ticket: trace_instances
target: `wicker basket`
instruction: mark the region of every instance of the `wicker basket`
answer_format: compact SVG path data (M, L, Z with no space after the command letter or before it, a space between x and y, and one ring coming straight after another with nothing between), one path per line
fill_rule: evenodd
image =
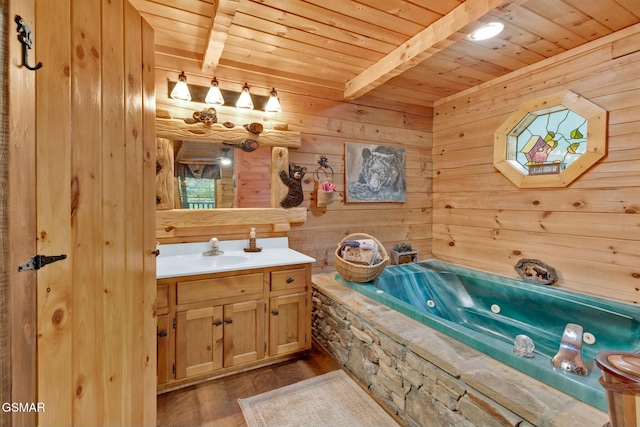
M372 236L362 233L357 233L346 236L338 245L334 254L334 261L335 267L339 274L346 280L361 283L371 281L383 272L389 261L388 255L383 245L376 239ZM379 252L383 260L376 264L368 266L355 264L344 260L340 255L340 249L345 241L352 240L360 240L363 239L370 239L377 243Z

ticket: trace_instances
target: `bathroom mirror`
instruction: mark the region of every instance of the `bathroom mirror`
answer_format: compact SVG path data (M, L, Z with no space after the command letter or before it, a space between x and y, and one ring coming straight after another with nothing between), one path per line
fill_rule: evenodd
M271 208L270 190L271 182L271 147L261 147L249 153L227 145L202 141L159 140L158 145L167 144L166 148L158 151L158 174L157 209L212 209L241 207L260 208Z
M301 147L301 136L299 132L271 129L265 130L259 134L252 134L243 126L226 127L218 123L207 126L201 123L187 124L184 120L156 118L157 157L156 170L156 237L162 240L205 233L212 227L244 225L272 224L272 231L287 231L292 223L302 223L306 221L306 208L283 209L279 207L279 202L286 195L288 188L280 181L279 170L288 170L288 149ZM236 182L233 207L194 209L176 208L175 200L169 200L166 195L178 191L173 169L174 157L196 159L202 151L207 165L212 164L210 160L222 160L225 148L233 148L228 153L233 159ZM257 141L259 148L248 152L234 146L248 140ZM250 208L244 201L260 192L261 202L253 200ZM244 170L256 178L240 177ZM221 180L225 175L224 166L221 171ZM221 194L227 194L226 188Z

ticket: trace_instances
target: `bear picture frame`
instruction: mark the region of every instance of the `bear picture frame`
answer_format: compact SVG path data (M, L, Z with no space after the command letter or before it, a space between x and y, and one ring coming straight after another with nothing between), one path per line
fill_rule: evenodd
M345 202L349 203L356 202L406 202L406 160L404 148L374 144L351 142L345 142Z

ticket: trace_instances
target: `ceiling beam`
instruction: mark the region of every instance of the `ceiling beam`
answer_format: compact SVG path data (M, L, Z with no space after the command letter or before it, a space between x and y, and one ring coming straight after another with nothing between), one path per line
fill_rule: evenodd
M203 54L202 71L208 74L213 74L218 66L219 60L223 51L231 25L234 19L239 0L218 0L217 9L210 26L208 35Z
M416 66L426 59L440 52L456 42L457 37L450 37L461 29L477 20L497 8L499 13L493 13L491 17L498 17L506 14L527 0L467 0L449 13L420 32L372 65L357 76L346 82L344 96L345 100L354 100L372 90L405 71Z

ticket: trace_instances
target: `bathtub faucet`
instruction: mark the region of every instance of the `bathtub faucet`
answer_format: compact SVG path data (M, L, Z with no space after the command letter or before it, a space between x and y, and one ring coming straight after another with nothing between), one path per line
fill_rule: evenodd
M566 325L561 341L558 353L553 357L552 362L553 367L559 369L579 375L584 376L588 375L588 370L582 360L582 351L583 327L577 324L570 323Z
M221 255L225 253L219 249L219 242L217 238L213 238L209 240L210 250L207 251L202 254L204 256L212 256Z

